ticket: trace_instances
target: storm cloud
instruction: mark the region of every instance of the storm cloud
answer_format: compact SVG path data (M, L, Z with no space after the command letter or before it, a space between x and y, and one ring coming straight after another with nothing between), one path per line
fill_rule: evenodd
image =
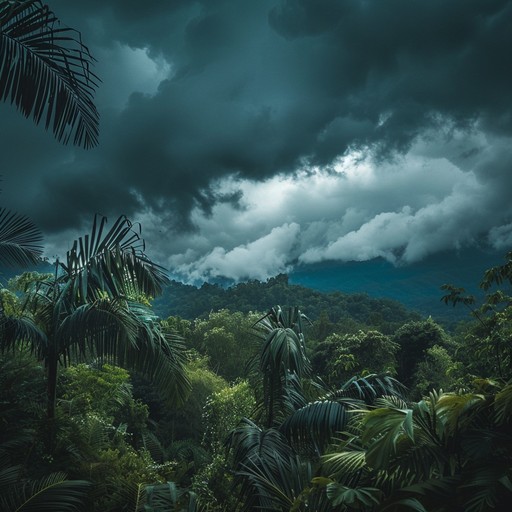
M482 244L504 249L511 245L512 83L512 2L503 0L287 0L154 1L146 4L129 0L70 2L54 0L49 5L64 23L78 29L97 61L96 72L103 80L96 98L101 117L100 146L89 151L62 146L7 105L0 105L4 135L0 141L3 181L2 204L32 217L45 231L49 255L65 250L72 234L88 226L95 212L114 217L122 213L142 223L149 252L182 279L196 281L224 276L232 279L265 278L298 265L327 260L360 261L382 257L395 264L408 264L441 250Z

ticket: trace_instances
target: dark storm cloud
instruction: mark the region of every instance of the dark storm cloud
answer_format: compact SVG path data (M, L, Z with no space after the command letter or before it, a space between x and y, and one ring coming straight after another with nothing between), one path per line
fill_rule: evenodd
M1 141L6 190L23 190L18 203L11 195L12 204L35 216L47 232L78 226L88 215L151 212L151 218L170 233L199 230L191 212L211 217L218 205L242 211L247 207L240 191L219 192L218 183L228 177L257 183L316 165L328 168L349 149L370 148L382 161L408 151L427 131L443 128L447 140L451 137L449 126L459 134L476 129L494 138L512 136L512 70L510 52L512 45L512 2L503 0L286 0L154 1L147 3L124 0L76 2L54 0L49 4L65 23L80 30L84 41L98 58L97 71L104 83L97 97L102 118L100 146L89 152L60 146L39 128L29 127L3 107L2 120L10 125L9 135ZM492 155L484 166L485 140L480 148L462 142L459 154L449 154L464 172L474 172L484 181L487 172L497 176L487 184L495 190L502 188L512 160L507 157L498 168ZM295 218L287 218L288 233L297 233ZM23 154L13 149L20 139L29 150ZM403 219L401 205L395 205L395 214ZM222 254L236 255L227 246ZM247 239L244 248L256 247ZM469 163L478 160L474 170Z

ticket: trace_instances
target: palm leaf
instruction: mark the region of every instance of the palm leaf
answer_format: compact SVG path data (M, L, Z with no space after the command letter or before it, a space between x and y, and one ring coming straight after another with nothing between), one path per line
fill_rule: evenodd
M331 477L335 477L338 479L348 480L355 474L359 472L366 467L366 452L360 448L359 450L343 451L322 456L322 467Z
M101 299L78 307L61 321L56 334L57 346L65 364L72 359L92 357L103 363L108 362L138 372L152 380L171 404L180 404L185 400L190 389L190 384L185 372L186 351L182 338L163 332L156 318L149 309L137 303L130 303L120 300Z
M293 456L286 459L270 460L254 456L244 463L241 471L237 471L237 477L242 479L240 494L242 509L247 511L254 510L270 511L285 510L297 510L300 502L302 493L310 484L312 477L311 465L307 462L302 462L299 457Z
M440 396L436 405L436 411L438 416L445 426L446 431L451 434L455 434L461 428L470 421L472 416L476 413L480 411L481 406L485 404L485 396L481 394L473 394L445 393Z
M42 247L38 244L42 239L41 233L31 221L26 217L10 211L4 208L0 208L0 263L4 265L17 266L25 266L38 263L42 252Z
M496 421L499 426L505 423L510 422L510 418L512 417L512 383L511 382L495 395L494 400L494 408L496 415Z
M381 493L379 489L368 487L351 488L341 484L333 482L327 485L326 492L327 496L335 507L341 506L358 509L369 509L378 504Z
M6 488L0 498L0 509L19 512L53 512L57 511L64 512L74 512L85 509L85 504L91 483L81 480L68 481L63 473L52 473L44 478L34 481L30 481Z
M334 434L344 429L348 421L347 409L345 404L340 403L336 401L323 400L310 403L294 412L284 421L280 428L290 441L294 447L308 450L317 454L321 452L330 441Z
M331 394L331 398L340 397L348 397L363 401L368 405L372 405L376 399L385 396L396 396L402 398L405 396L406 389L400 382L386 374L373 374L363 377L354 376L346 382L337 390Z
M390 458L396 451L397 443L406 436L411 440L414 440L413 417L413 409L383 408L365 412L363 419L364 429L361 438L361 442L369 444L366 459L369 465L374 468L383 468L387 467Z
M56 139L66 144L72 138L74 144L89 148L98 144L98 131L99 115L93 102L94 93L99 79L90 69L94 60L88 49L81 41L79 33L69 28L60 27L59 20L40 0L7 0L0 3L0 96L3 101L9 101L17 107L25 117L32 117L36 125L43 121L46 129L51 128Z
M131 482L128 484L129 490L128 488L127 499L128 503L126 509L131 512L145 512L145 503L147 498L146 491L146 485L142 483L135 483Z
M293 451L283 434L275 429L270 429L264 430L248 419L244 418L240 423L238 427L231 431L226 441L226 445L228 449L232 454L235 468L242 465L251 458L256 456L262 459L269 460L287 460L293 455Z
M150 512L195 512L197 509L197 497L195 493L190 491L178 488L174 482L168 482L164 484L152 485L147 485L145 489L146 499L146 503L143 510Z
M140 235L140 231L124 216L119 217L109 231L105 232L106 218L95 216L91 233L75 240L71 249L67 254L66 263L58 263L64 273L60 277L60 281L67 284L74 301L83 302L97 299L102 293L112 297L123 297L135 296L141 293L151 296L161 294L162 285L168 283L168 279L163 268L151 261L144 253L144 241Z

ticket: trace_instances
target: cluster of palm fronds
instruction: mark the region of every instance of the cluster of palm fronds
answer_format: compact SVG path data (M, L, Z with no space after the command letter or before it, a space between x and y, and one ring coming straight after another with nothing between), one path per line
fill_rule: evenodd
M253 419L244 419L228 438L228 447L233 466L241 510L286 511L341 511L360 510L377 511L414 510L418 512L446 512L460 510L475 512L498 510L512 498L512 383L479 380L479 389L447 393L434 391L418 402L407 402L405 388L390 376L373 374L364 378L353 378L343 385L309 401L304 384L311 376L303 348L302 315L295 307L284 312L276 307L258 325L261 345L259 358L260 402ZM322 383L316 382L316 390L322 389Z

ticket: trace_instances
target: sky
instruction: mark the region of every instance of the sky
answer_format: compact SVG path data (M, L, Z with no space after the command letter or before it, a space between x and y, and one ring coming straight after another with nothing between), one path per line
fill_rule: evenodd
M106 215L111 224L121 213L141 225L148 255L185 282L194 283L222 278L233 280L262 279L319 262L369 261L380 257L397 266L409 265L446 250L469 251L475 247L506 252L512 248L512 0L180 0L91 0L79 2L49 0L49 6L63 23L78 30L97 62L93 71L102 79L94 99L101 117L99 146L90 150L63 145L8 104L0 103L1 204L33 219L44 233L45 255L51 259L66 252L76 237L90 230L95 213Z

